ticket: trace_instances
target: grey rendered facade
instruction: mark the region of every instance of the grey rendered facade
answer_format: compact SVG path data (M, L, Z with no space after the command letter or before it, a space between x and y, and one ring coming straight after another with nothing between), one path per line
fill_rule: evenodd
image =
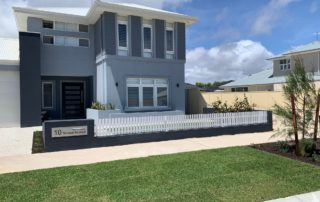
M152 35L151 56L144 58L144 17L132 14L127 16L127 51L125 56L119 56L119 33L118 24L120 16L117 12L103 11L97 19L85 25L89 28L87 32L61 31L54 29L48 29L44 27L44 21L52 20L44 16L27 16L26 24L26 30L20 33L20 68L21 126L32 126L41 124L40 115L45 111L50 119L85 118L85 108L89 108L93 101L99 101L105 104L110 103L125 113L134 112L180 110L185 111L185 92L184 71L186 48L186 23L182 21L171 21L173 32L173 50L171 58L167 58L166 20L160 18L148 19L151 24ZM142 101L143 105L148 102L148 107L129 107L129 89L127 84L128 78L138 78L142 81L152 78L154 83L158 80L166 80L165 98L167 99L161 107L150 104L152 98ZM60 46L43 42L48 35L54 40L59 37L84 39L88 41L87 47ZM52 102L52 107L46 108L43 104L48 87L50 87ZM139 97L150 96L143 91L149 87L142 87L143 92L139 92ZM80 109L70 103L82 100ZM153 96L157 96L155 91ZM72 97L77 100L67 98Z

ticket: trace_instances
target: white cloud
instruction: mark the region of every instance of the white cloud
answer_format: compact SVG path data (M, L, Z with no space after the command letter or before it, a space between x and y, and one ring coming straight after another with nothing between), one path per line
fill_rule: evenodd
M266 49L261 43L248 40L242 40L240 41L226 44L208 49L201 47L190 50L187 51L186 76L186 82L194 83L197 82L209 82L225 80L231 80L238 79L246 75L252 74L271 67L271 63L265 59L274 55Z
M270 33L277 23L281 18L283 13L284 13L284 8L288 6L288 5L297 0L270 0L268 4L263 8L260 11L258 15L254 21L252 27L252 32L255 34L266 34Z
M318 11L318 2L314 0L314 2L313 0L310 6L309 11L309 12L313 14L314 13Z
M0 37L17 37L18 33L12 9L13 6L44 7L87 7L91 5L92 0L34 0L1 0L0 5L0 27L3 27L0 30ZM191 2L191 0L151 0L153 1L147 0L102 0L105 1L123 3L132 3L139 4L156 8L162 8L166 5L175 8L186 2Z

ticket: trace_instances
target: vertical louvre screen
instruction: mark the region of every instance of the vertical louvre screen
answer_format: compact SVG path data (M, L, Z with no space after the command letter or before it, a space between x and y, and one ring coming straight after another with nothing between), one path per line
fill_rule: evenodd
M171 30L167 30L166 33L166 37L167 45L166 43L167 51L174 51L173 40L173 31Z
M152 44L151 39L151 28L149 27L144 27L144 49L151 50L152 46L151 48L151 42Z
M126 48L127 46L127 25L123 24L118 24L118 33L119 47L123 47Z

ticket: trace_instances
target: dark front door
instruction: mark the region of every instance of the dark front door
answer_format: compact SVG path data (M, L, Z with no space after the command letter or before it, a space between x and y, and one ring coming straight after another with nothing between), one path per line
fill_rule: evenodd
M75 82L65 82L63 83L62 84L62 118L67 119L74 119L83 118L85 117L85 113L84 109L85 105L84 84L85 83Z

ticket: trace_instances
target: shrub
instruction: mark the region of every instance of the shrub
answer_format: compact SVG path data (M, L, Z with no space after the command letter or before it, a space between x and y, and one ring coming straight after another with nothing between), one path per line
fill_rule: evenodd
M320 162L320 155L315 153L313 153L312 157L312 161L315 162Z
M290 148L289 142L287 141L278 141L277 144L278 150L281 152L285 153L289 152Z
M218 100L212 103L212 107L215 112L217 113L234 112L240 112L253 111L254 109L254 105L250 105L250 104L245 94L243 100L239 100L239 98L236 98L234 102L233 106L229 106L226 101L223 103L222 101L218 99Z
M102 110L114 110L115 108L115 107L112 103L102 104L99 102L93 102L91 106L91 109Z
M310 139L304 139L302 143L305 153L307 153L311 155L312 154L316 151L316 142L314 140Z

